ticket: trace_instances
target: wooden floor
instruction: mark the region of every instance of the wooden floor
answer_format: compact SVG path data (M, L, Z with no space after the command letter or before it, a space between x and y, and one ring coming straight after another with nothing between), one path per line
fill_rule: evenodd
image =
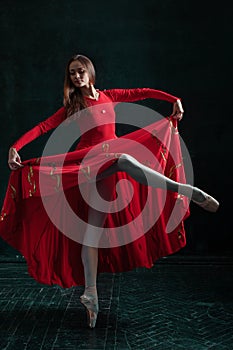
M211 263L206 261L192 263L185 261L174 261L158 263L151 270L141 269L121 274L101 274L98 278L98 287L100 312L95 329L89 329L86 324L86 316L84 307L79 302L79 297L83 291L83 287L77 287L65 290L57 286L48 286L39 284L30 277L27 272L27 266L25 262L0 262L0 305L1 309L0 330L0 350L48 350L101 349L122 350L126 349L187 350L233 350L233 264L223 261Z

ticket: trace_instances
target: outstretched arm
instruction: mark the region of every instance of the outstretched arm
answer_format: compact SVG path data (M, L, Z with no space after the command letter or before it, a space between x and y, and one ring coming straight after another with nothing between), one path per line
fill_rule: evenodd
M168 101L169 102L173 103L173 111L172 116L177 119L179 120L182 118L184 111L181 102L180 98L163 91L149 88L136 88L132 89L114 89L104 90L104 93L114 102L132 102L149 98Z
M153 89L149 88L134 88L132 89L114 89L104 90L104 93L108 96L109 96L112 101L117 102L132 102L145 99L152 98L152 99L165 100L172 103L176 102L179 98L160 90Z
M8 160L8 164L11 170L16 170L21 167L22 167L21 160L19 155L18 152L21 148L35 139L40 136L44 134L50 130L58 126L65 118L66 113L64 107L62 107L55 113L44 121L40 123L20 137L14 144L10 147Z

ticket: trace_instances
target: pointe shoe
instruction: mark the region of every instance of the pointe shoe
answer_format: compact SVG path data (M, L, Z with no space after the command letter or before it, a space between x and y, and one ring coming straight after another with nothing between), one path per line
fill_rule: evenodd
M219 202L211 196L206 193L202 191L201 192L202 194L205 198L205 200L201 202L196 201L193 199L191 200L202 208L210 212L216 212L219 206Z
M95 298L87 296L84 293L81 297L80 295L80 302L85 306L87 313L87 321L88 325L90 328L94 328L96 323L98 313L99 309L98 304L98 300Z

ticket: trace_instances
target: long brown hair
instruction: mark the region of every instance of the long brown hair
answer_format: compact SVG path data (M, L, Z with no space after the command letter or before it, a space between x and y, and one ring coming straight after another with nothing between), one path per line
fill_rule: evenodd
M77 54L77 55L72 56L70 60L68 61L65 72L64 87L64 97L63 102L67 112L67 117L68 117L77 112L87 107L86 101L85 100L79 88L75 87L70 78L70 74L69 67L71 63L72 62L78 60L86 69L91 83L95 85L95 69L93 64L90 59L83 55L81 55Z

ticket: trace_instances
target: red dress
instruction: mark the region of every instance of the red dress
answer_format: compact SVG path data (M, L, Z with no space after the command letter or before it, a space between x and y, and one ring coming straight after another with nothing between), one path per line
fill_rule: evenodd
M119 102L131 102L148 98L152 98L175 102L177 98L162 91L146 88L140 89L116 89L100 91L98 101L87 97L86 101L93 110L91 114L78 117L76 121L80 128L82 136L75 151L53 156L45 156L24 161L24 167L11 173L0 218L0 236L10 245L22 253L26 260L29 274L38 282L50 285L57 284L64 288L80 285L84 285L84 273L81 258L81 239L84 229L83 222L87 222L88 204L83 198L82 193L89 193L94 174L98 171L100 173L114 163L121 153L128 153L145 165L164 173L169 178L184 183L186 183L177 125L177 121L169 117L158 120L148 126L120 137L115 135L115 118L114 105ZM186 242L183 222L189 216L188 199L172 192L146 186L138 183L124 172L118 172L107 178L106 185L112 193L112 211L107 213L104 225L103 241L100 240L98 272L123 272L139 267L151 268L158 258L169 255L184 247ZM56 113L27 132L12 146L19 150L37 137L62 124L66 119L66 112L63 106ZM67 212L64 205L64 197L75 216L81 219L80 224L67 217ZM150 151L145 159L145 153L140 145ZM53 217L60 219L58 226ZM124 205L121 209L119 203Z

